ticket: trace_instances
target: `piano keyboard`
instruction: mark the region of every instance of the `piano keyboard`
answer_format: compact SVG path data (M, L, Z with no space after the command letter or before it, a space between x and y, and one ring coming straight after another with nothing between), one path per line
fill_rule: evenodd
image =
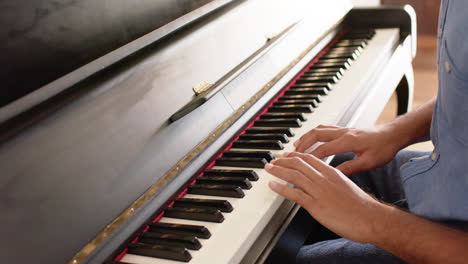
M216 159L213 167L206 169L193 185L188 186L186 195L175 200L171 207L166 209L162 218L148 226L113 263L151 264L188 262L193 263L239 263L252 244L284 200L269 189L268 182L272 180L280 181L264 171L262 167L276 157L280 157L284 151L294 151L293 142L311 129L320 124L336 124L343 113L337 110L345 111L359 92L359 76L371 62L377 59L382 47L393 46L398 39L398 29L377 29L379 30L353 31L347 32L333 42L315 59L279 94L259 117L251 123L222 155Z

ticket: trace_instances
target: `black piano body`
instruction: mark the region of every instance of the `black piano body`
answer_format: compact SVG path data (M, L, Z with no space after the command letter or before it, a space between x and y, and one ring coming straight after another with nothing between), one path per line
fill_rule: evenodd
M51 67L49 79L41 79L41 63L32 64L37 81L31 78L31 87L5 101L0 111L0 196L2 215L0 219L2 256L10 263L104 263L114 260L129 244L148 222L152 221L226 146L279 92L338 36L347 30L373 28L382 33L369 47L371 55L362 56L341 80L340 87L353 87L340 98L339 88L332 91L336 112L322 117L319 105L315 123L327 122L344 126L366 126L372 124L393 92L397 91L400 115L411 107L413 79L411 61L415 54L415 20L411 7L352 9L351 1L235 1L217 0L212 1L176 1L184 10L171 6L174 12L171 18L142 31L119 44L102 42L109 50L99 47L103 54L98 53L83 60L84 65L70 63L68 70L60 69L57 64L44 58L44 69ZM214 263L235 262L251 263L264 261L298 209L296 205L278 198L275 211L264 217L240 247L232 250L234 257L213 258ZM35 7L36 15L54 22L64 19L81 5L73 2L54 5L51 0L49 14L39 13L41 4ZM203 104L173 122L168 119L187 104L205 95ZM125 1L106 1L114 12L102 12L104 20L111 15L125 16ZM195 95L192 88L204 80L218 86L215 93ZM35 33L34 27L25 33L25 41L17 52L21 52ZM49 24L36 24L44 35L57 29ZM138 22L138 14L146 21L153 13L143 12L130 17ZM63 25L81 24L75 16ZM22 76L26 81L17 83L19 91L28 81L28 76ZM41 45L31 53L40 54ZM102 6L96 6L94 18ZM92 45L81 45L86 48L93 50ZM231 245L226 237L226 249ZM92 27L92 19L86 25ZM376 53L381 43L381 52ZM330 104L322 109L331 109Z

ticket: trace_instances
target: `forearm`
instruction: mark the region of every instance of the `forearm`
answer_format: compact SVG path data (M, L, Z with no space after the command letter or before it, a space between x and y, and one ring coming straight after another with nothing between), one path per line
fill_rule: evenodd
M429 138L430 128L434 106L435 106L436 98L432 99L416 109L404 115L400 116L394 120L386 124L382 125L382 129L393 135L391 136L398 141L399 147L401 149L411 144L416 143Z
M373 227L375 236L371 242L373 244L380 247L410 263L465 263L468 258L468 233L446 227L408 213L396 208L383 204Z

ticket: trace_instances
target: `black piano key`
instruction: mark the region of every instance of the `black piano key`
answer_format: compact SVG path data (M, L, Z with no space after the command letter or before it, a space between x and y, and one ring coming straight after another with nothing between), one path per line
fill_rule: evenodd
M215 165L218 166L239 167L258 168L262 168L268 163L266 159L262 158L240 158L223 157L216 159ZM284 148L280 141L270 141L258 143L251 143L254 141L235 141L240 143L234 148L244 148L249 149L255 148L255 149L259 148L268 149L282 149Z
M332 47L325 53L329 54L328 53L338 52L336 53L357 53L359 56L361 53L362 48L350 47Z
M332 59L320 58L318 62L336 63L349 63L347 64L352 65L353 61L350 59Z
M333 47L342 47L349 48L347 47L354 48L358 48L356 47L365 48L366 44L365 43L361 41L358 41L353 43L349 42L336 43Z
M296 80L296 84L303 83L315 83L324 84L337 83L339 79L334 76L327 77L321 76L314 76L303 75L300 79Z
M243 189L251 189L252 185L250 181L246 178L238 177L232 177L212 176L204 176L197 179L197 183L202 184L210 184L219 185L236 186L240 187Z
M322 103L322 99L320 95L285 95L283 96L278 98L278 101L298 100L315 100L320 103L321 101Z
M339 80L343 77L342 76L339 72L315 72L311 71L313 72L306 72L301 76L306 77L320 77L329 78L333 78L333 77Z
M328 93L328 89L326 88L305 88L301 89L290 89L285 91L285 95L327 95Z
M330 51L326 53L323 57L327 58L328 57L333 55L342 56L347 56L344 58L356 58L360 56L360 53L357 51L344 51L334 50L330 50Z
M341 37L342 40L351 40L370 39L375 35L375 31L373 32L350 32L346 34Z
M164 212L164 217L193 220L212 222L220 223L224 221L224 217L220 210L215 209L195 208L173 207L168 207ZM200 185L195 184L188 187L188 193L197 194L204 194L196 191L198 190L204 190L208 188L201 188ZM227 191L224 193L232 195L235 192L229 192ZM242 196L243 198L243 193L241 189L237 188L242 192ZM219 191L223 189L217 189ZM230 195L225 197L231 197ZM241 194L237 194L238 196Z
M317 101L313 100L285 100L283 101L278 101L273 103L274 106L291 105L309 105L313 108L316 108L318 105ZM294 113L294 112L291 114L299 114L303 116L305 120L300 119L301 121L305 121L306 120L304 115L303 114L303 113L298 112ZM289 117L292 118L297 118L299 119L301 117ZM287 113L281 113L284 114L289 114Z
M338 73L342 75L344 74L344 69L342 68L323 68L321 69L313 69L309 70L306 72L307 74L320 73L331 73L335 74Z
M327 52L327 53L332 52L350 53L357 53L357 55L360 55L362 53L363 49L360 47L331 47Z
M282 141L276 140L237 140L232 143L232 147L234 148L257 149L269 149L280 150L284 148L283 143L280 142ZM262 159L246 158L245 157L245 161L247 165L247 163L258 164L258 166L262 166L260 164L264 162ZM220 162L221 162L222 159L224 164L225 163L230 162L229 158L225 158L224 161L222 157L216 160ZM241 161L243 161L242 158L232 158L232 162ZM253 167L256 168L264 168L262 167ZM268 163L265 159L265 164ZM251 160L250 162L247 160ZM256 120L259 121L261 120ZM267 120L270 121L272 120Z
M283 143L288 143L289 141L288 137L284 134L266 134L262 135L248 134L243 134L239 136L239 140L278 140L282 142ZM227 156L225 155L223 154L223 156Z
M245 196L245 195L243 191L240 187L236 186L215 185L211 185L193 184L195 185L190 185L188 188L188 193L192 194L196 194L212 196L230 197L237 198L241 198ZM221 223L224 219L224 216L221 221ZM202 220L205 221L209 221L207 220Z
M288 112L296 112L307 113L311 113L314 111L312 105L308 104L292 104L290 105L273 105L267 110L270 112L279 112L283 113ZM304 89L299 89L302 90Z
M229 150L224 152L223 153L223 157L246 157L263 158L267 160L267 162L269 162L275 158L274 154L270 151L260 151L238 150ZM279 134L266 134L262 135L252 134L243 134L239 137L246 136L244 137L251 136L253 137L248 140L258 140L265 137L262 136L267 136L271 135L280 136L284 139L273 139L276 140L281 140L279 141L286 139L285 143L289 142L289 140L285 134L281 134L277 133ZM215 176L219 176L221 175L217 175Z
M290 118L280 118L278 119L260 119L255 121L254 123L254 127L284 127L293 128L291 127L297 128L302 126L302 122L298 119ZM269 108L269 112L273 107L274 112L276 110L275 106L273 106ZM286 112L288 111L284 111L282 112Z
M201 244L196 236L190 236L175 234L167 234L152 232L146 232L141 234L139 238L139 242L152 245L168 246L172 247L185 248L195 250L201 249Z
M329 59L344 59L342 58L356 60L358 57L358 55L354 53L349 55L350 54L337 54L329 53L331 54L326 53L320 58Z
M363 35L357 35L351 36L353 35L343 36L341 40L342 41L367 41L368 44L368 40L372 39L373 35L369 35L365 34Z
M291 89L295 89L312 88L325 88L330 91L333 87L331 83L323 82L312 83L302 82L301 79L300 79L295 82L297 83L293 85L292 84Z
M303 113L265 113L260 116L260 119L280 119L289 118L298 119L301 121L307 121L307 119ZM317 100L313 99L307 99L303 100L283 100L274 102L274 104L310 104L314 107L318 107L318 103ZM280 134L286 136L288 136L284 134Z
M319 61L310 66L310 69L314 69L331 68L343 68L348 69L352 66L347 62L331 62L323 61Z
M250 127L252 128L247 128L245 131L246 134L261 134L280 133L285 134L289 137L293 137L295 134L291 128L271 127Z
M229 201L225 200L207 199L185 198L178 198L176 199L175 199L173 207L199 208L208 208L220 210L222 212L232 212L233 208ZM245 179L249 180L247 178L239 177L234 177L212 176L204 176L199 178L198 177L197 182L198 183L202 183L198 181L199 180L203 178L213 177L224 178L236 178Z
M234 177L243 177L247 178L251 181L257 181L259 178L257 174L254 170L236 170L216 169L208 169L203 172L203 176L213 176Z
M350 39L342 39L336 43L345 44L353 44L364 43L364 45L367 45L368 44L368 40L366 39L358 40L360 39L354 39L356 40Z
M183 248L170 247L164 246L152 245L141 243L132 243L128 245L128 249L127 253L132 254L150 257L167 259L185 262L189 262L192 258L190 254L187 249Z
M179 224L167 223L155 222L149 224L149 232L155 232L175 234L193 236L204 239L208 239L212 235L206 227L197 225L191 225ZM177 198L180 199L188 199L186 198ZM228 201L225 202L229 203Z
M311 65L309 69L313 69L330 68L340 68L349 69L351 65L346 62L342 63L334 62L318 62L312 65Z

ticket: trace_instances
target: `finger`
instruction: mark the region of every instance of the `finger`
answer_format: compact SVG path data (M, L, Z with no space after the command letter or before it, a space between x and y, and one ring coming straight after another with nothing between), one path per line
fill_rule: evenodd
M297 157L301 159L305 162L311 167L318 172L321 172L327 169L332 168L327 164L321 160L314 156L310 154L300 153L296 152L292 152L290 153L289 153L288 157Z
M336 167L336 169L340 170L342 173L349 177L358 172L368 170L372 168L369 164L368 160L365 156L361 156L357 158L343 163Z
M303 152L317 142L328 142L340 137L346 132L343 128L315 128L310 131L304 135L294 143L297 152Z
M341 153L348 152L353 152L353 147L351 144L351 142L345 141L341 138L339 138L323 144L322 144L310 153L319 159L322 159L329 156Z
M292 169L275 165L270 164L268 164L264 167L266 171L274 176L284 180L290 183L305 191L305 192L309 192L312 187L313 187L311 181L304 175L299 171Z
M303 207L306 208L309 202L313 202L313 198L302 191L273 181L269 181L269 187L275 192L289 200L293 201L297 203Z
M299 157L297 156L291 156L291 153L289 157L276 160L275 160L270 163L276 166L279 166L290 169L299 171L301 173L308 176L310 174L315 174L319 173L306 162Z
M321 124L316 127L318 128L341 128L337 126L327 125L326 125Z

